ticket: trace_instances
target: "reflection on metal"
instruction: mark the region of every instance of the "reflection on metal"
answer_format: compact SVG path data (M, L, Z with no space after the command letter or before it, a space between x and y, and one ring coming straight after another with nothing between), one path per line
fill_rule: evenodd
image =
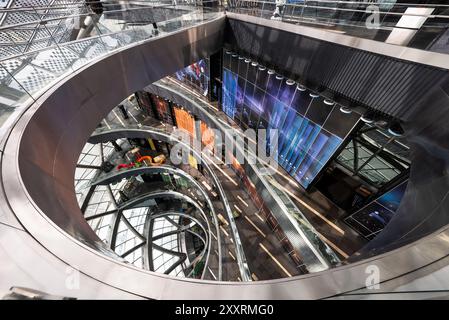
M193 26L197 26L205 21L214 19L224 14L204 12L202 9L193 7L181 9L148 6L148 2L145 7L126 8L118 10L106 10L100 20L89 7L82 9L88 13L71 15L66 13L77 8L63 9L55 9L58 13L53 14L45 8L36 13L34 7L26 9L17 15L25 14L27 22L0 27L0 77L2 90L0 96L0 125L15 113L16 117L22 108L39 98L43 90L56 83L59 78L69 75L80 68L114 51L119 51L131 46L156 38ZM88 36L85 29L79 39L74 39L69 31L77 31L73 25L80 19L92 16L91 24L98 20L92 30ZM11 43L13 35L16 40L21 37L25 39L26 44L22 46ZM143 17L148 17L146 23L134 25L133 21ZM17 16L16 12L7 12L7 16ZM1 45L2 33L7 42ZM57 32L62 32L62 36L55 38ZM10 52L9 48L13 48L19 52ZM22 32L32 32L25 37ZM152 22L158 22L156 30ZM121 17L125 21L119 20L115 15ZM54 16L52 18L41 20L48 16ZM15 35L19 29L21 36ZM54 32L48 28L56 28ZM27 10L32 12L30 17ZM30 19L35 22L28 22Z
M441 39L441 35L447 30L447 22L449 18L446 4L423 4L397 3L393 1L386 3L326 0L322 1L302 1L283 4L281 14L275 3L268 1L232 0L228 10L232 14L239 14L248 18L254 16L266 20L267 25L280 24L280 21L295 25L310 26L321 31L325 30L336 35L348 35L360 38L375 39L380 45L384 42L402 46L414 46L420 49L433 50L448 53L448 45L440 47L434 45ZM410 40L417 34L423 39L410 44ZM428 32L431 28L435 32Z

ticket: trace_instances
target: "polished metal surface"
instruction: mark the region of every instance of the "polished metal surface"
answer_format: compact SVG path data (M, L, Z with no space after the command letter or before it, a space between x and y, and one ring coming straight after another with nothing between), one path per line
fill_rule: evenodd
M117 261L102 253L103 247L83 218L76 200L73 183L76 162L83 146L101 119L127 95L217 50L221 47L224 16L213 21L157 39L139 44L101 59L63 79L27 109L9 133L1 160L2 185L9 208L22 224L26 232L1 224L1 257L6 263L0 269L0 289L20 285L59 295L83 298L130 297L185 299L309 299L330 297L366 287L367 268L374 265L380 269L379 282L391 281L408 273L409 281L422 276L418 271L449 255L449 230L446 226L447 170L448 131L446 117L437 122L434 118L447 114L448 84L430 93L439 95L436 103L431 102L432 95L423 97L434 110L420 120L420 113L414 114L418 127L411 123L408 132L410 140L415 142L412 146L417 154L412 163L417 169L411 175L412 187L408 190L401 207L410 208L409 215L416 212L422 217L430 213L429 217L440 218L439 230L432 229L432 224L410 224L411 229L405 233L411 236L402 247L400 242L393 250L344 266L313 274L283 279L255 282L220 282L177 279L145 271ZM68 290L65 270L69 265L80 271L82 281L79 289ZM27 272L12 272L12 268L23 265ZM427 177L432 159L437 163ZM429 211L429 200L434 204ZM409 190L415 190L415 198ZM416 198L424 203L415 203Z
M404 47L410 47L449 54L449 48L447 42L447 24L449 18L447 14L449 6L445 4L429 3L399 3L395 1L349 1L327 0L306 0L290 3L283 1L275 1L229 0L227 9L229 12L258 17L270 21L280 21L295 25L311 26L337 34L344 34L359 38L371 39L379 43L389 43Z
M298 25L294 25L274 20L270 20L253 16L231 12L227 12L227 18L243 21L261 26L268 27L309 37L315 39L335 43L352 48L366 51L394 58L417 63L444 69L449 69L449 60L446 54L421 50L413 48L399 46L381 42L338 33L323 29Z

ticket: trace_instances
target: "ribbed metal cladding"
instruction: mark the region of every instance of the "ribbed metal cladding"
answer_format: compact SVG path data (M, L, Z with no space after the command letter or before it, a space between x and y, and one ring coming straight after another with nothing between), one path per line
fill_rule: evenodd
M376 110L403 120L407 120L412 112L421 106L417 103L435 86L439 86L449 75L447 70L385 56L373 53L280 30L269 27L236 20L228 19L227 28L225 34L225 42L227 46L243 55L248 56L293 79L301 81L313 87L324 89L332 95L338 95L350 101Z

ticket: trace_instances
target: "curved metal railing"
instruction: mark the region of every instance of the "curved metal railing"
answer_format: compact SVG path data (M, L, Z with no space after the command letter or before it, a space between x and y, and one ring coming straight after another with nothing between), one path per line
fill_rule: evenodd
M212 179L213 182L218 191L222 203L229 220L236 250L236 256L241 276L243 281L251 281L251 276L237 228L235 224L229 202L219 179L208 163L207 159L203 158L201 154L189 145L181 141L177 140L176 136L173 136L169 127L163 129L143 126L130 126L126 128L100 128L93 134L89 141L92 142L96 142L104 136L107 141L111 140L111 137L122 132L126 132L131 133L135 136L143 136L154 135L169 142L178 143L190 151L196 159L203 159L202 163ZM218 229L218 221L214 210L213 212L213 218L216 226ZM220 243L220 233L217 233L218 241ZM212 202L208 204L213 209ZM220 249L219 251L219 256L221 256ZM219 277L221 279L221 273Z
M444 53L449 53L449 34L448 30L449 22L449 4L426 4L355 1L312 0L279 0L273 1L229 0L227 10L231 12L257 16L262 18L315 27L352 36L380 41L397 45Z
M62 77L67 74L74 72L90 62L128 46L156 37L160 37L176 31L209 21L217 17L216 13L193 6L178 6L172 11L177 12L176 16L166 14L163 20L153 24L151 19L144 24L133 24L139 19L157 9L155 6L136 9L111 10L109 13L127 14L128 24L116 19L100 18L94 24L92 32L84 38L71 41L60 41L54 38L42 48L12 55L0 55L0 127L6 122L12 123L12 120L8 121L9 116L17 110L33 102ZM19 25L35 28L40 27L52 37L46 25L55 19L60 22L62 18L53 18L38 22L26 22ZM91 12L63 17L65 21L92 15L94 13ZM13 25L0 28L0 33L12 29ZM156 2L150 2L142 1L141 4L156 4ZM0 139L3 134L0 128Z

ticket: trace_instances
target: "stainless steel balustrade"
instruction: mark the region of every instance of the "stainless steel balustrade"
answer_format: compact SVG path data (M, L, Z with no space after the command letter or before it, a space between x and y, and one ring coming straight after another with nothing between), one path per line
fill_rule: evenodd
M183 214L178 212L177 215L182 216L196 222L205 231L206 239L204 239L205 245L203 250L199 255L199 260L206 256L205 265L201 277L203 280L206 272L206 267L209 266L209 259L212 251L211 248L212 243L210 235L211 235L211 226L203 209L196 201L179 192L171 190L166 190L160 191L156 190L149 193L140 195L139 197L134 198L127 202L117 209L118 212L122 212L127 209L134 208L141 206L148 207L144 202L150 199L163 198L183 199L182 200L194 206L198 211L206 223L205 228L198 220L191 216ZM151 230L146 227L147 232L142 235L146 240L147 250L152 250L152 244L151 240L153 240L150 234ZM114 226L115 234L111 242L112 249L114 249L118 225L121 219L116 219L117 222L115 228ZM145 224L149 224L151 220L161 217L162 213L152 216L154 215L148 215ZM221 275L221 257L219 252L219 271ZM220 251L220 244L218 248Z
M129 126L125 128L120 127L116 129L103 128L97 129L88 141L91 143L97 143L103 141L108 141L125 137L133 138L138 137L146 137L150 135L160 140L175 144L180 144L187 149L191 151L193 156L201 163L212 178L217 189L229 220L236 250L236 256L241 276L243 281L251 281L251 273L248 266L240 238L232 213L228 200L220 181L215 173L211 168L209 162L196 150L189 145L181 141L177 140L177 137L172 135L170 128L163 129L143 126L137 126L135 127ZM218 220L214 211L213 217L217 228L218 228ZM220 237L220 233L218 233L216 237ZM211 203L209 205L212 209L213 207ZM221 275L219 277L221 280Z
M6 121L11 114L39 98L45 91L45 89L55 84L59 78L71 73L92 61L122 49L153 37L162 37L172 32L190 27L217 17L216 13L203 13L202 9L190 11L183 11L183 15L158 23L157 35L152 25L136 26L130 26L123 30L110 32L107 28L98 28L96 35L88 38L59 44L7 58L0 60L0 125ZM0 128L0 139L3 134Z
M218 267L218 281L222 280L222 260L221 239L218 221L217 214L211 201L206 192L199 182L197 181L191 176L179 168L167 165L161 165L159 166L153 166L128 169L124 169L120 171L113 171L109 173L98 176L91 181L92 186L107 184L124 178L147 173L162 173L167 172L181 176L185 178L200 191L211 212L211 216L213 220L213 223L217 237L218 257L219 264ZM205 265L208 266L208 261L211 250L211 241L212 237L208 237L207 241L208 245L208 254ZM133 205L127 202L125 206L117 208L117 212ZM207 220L207 225L208 227L207 232L209 235L212 231L209 223ZM86 217L86 221L92 219L91 217ZM206 220L206 214L202 215ZM198 207L201 211L203 214L202 208ZM112 226L112 230L117 229ZM135 201L130 201L134 203ZM140 200L136 201L140 202ZM204 277L204 273L202 277Z
M449 48L447 44L449 17L449 5L443 4L424 4L402 3L370 2L323 0L306 0L293 3L277 4L273 1L253 0L230 0L226 11L248 15L291 23L310 26L352 36L390 43L403 46L444 53L449 53ZM425 35L425 42L419 38L414 42L410 42L413 36L421 32Z

